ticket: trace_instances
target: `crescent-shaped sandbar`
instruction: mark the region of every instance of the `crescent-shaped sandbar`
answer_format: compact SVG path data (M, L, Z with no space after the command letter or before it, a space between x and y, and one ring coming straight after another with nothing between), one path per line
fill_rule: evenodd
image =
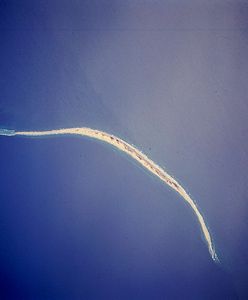
M199 210L194 202L181 185L171 176L164 170L134 146L115 136L100 130L97 130L85 127L79 128L65 128L52 130L38 131L18 131L3 129L0 130L0 135L13 136L37 136L60 135L78 135L85 136L99 140L110 144L129 155L146 169L152 173L182 196L182 197L190 206L194 212L198 220L204 237L208 246L209 252L211 256L214 261L218 261L217 255L215 251L211 236L203 217Z

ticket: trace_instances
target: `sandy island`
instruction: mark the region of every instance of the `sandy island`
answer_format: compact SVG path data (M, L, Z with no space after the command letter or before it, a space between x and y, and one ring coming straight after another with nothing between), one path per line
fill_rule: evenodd
M162 181L173 189L180 194L183 198L190 206L193 210L199 222L211 256L214 261L219 261L216 253L214 247L210 234L203 217L194 202L181 185L172 177L165 171L155 163L139 150L133 146L129 144L123 140L115 136L102 131L84 127L79 128L66 128L53 130L39 131L18 131L3 129L0 130L0 135L11 136L36 136L59 135L66 135L68 134L85 136L100 140L107 143L112 145L130 156L141 164L145 168L155 175Z

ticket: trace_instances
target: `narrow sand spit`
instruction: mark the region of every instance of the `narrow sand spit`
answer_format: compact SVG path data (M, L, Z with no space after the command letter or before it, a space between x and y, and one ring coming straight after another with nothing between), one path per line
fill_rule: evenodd
M202 230L202 232L207 243L210 254L213 260L217 262L218 260L210 234L203 217L194 202L181 185L172 177L165 171L150 159L144 154L136 148L123 140L115 136L102 131L84 127L79 128L64 128L55 130L37 131L18 131L3 129L0 130L0 135L13 136L37 136L60 135L69 135L67 134L85 136L100 140L107 143L112 145L130 156L141 164L145 168L155 175L162 181L173 189L180 194L183 198L190 206L193 210L198 220Z

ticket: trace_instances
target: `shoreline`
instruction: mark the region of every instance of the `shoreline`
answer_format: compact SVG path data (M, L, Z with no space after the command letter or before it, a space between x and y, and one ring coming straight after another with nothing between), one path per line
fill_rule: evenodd
M41 137L46 136L69 135L76 135L83 136L95 139L111 145L125 153L138 162L141 166L160 179L164 183L171 187L173 189L189 204L197 218L201 228L202 233L207 244L209 252L212 258L215 262L219 261L216 253L214 247L210 233L202 215L193 200L190 196L180 184L170 175L163 169L149 158L145 154L139 150L134 146L128 143L122 139L116 136L103 131L89 128L85 127L80 127L76 128L64 128L51 130L37 131L18 131L3 129L0 130L0 135L11 136L20 136L33 137L37 136Z

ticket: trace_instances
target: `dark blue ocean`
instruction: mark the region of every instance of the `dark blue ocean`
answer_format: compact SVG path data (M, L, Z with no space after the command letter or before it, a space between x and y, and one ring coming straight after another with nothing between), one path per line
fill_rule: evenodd
M199 2L195 1L28 1L0 1L0 128L19 130L38 130L85 126L107 131L136 146L178 180L192 197L203 215L211 233L220 263L213 262L201 233L196 217L182 198L124 154L110 146L87 138L70 136L34 138L0 136L0 299L124 299L143 300L176 299L248 299L247 188L248 116L247 85L248 70L247 55L247 26L248 6L240 1Z
M1 153L5 153L1 165L1 277L1 294L3 298L34 299L160 299L188 297L198 299L228 298L235 295L231 280L223 270L211 260L207 247L201 238L199 226L188 206L173 192L127 159L109 147L93 141L69 137L41 139L1 138Z

